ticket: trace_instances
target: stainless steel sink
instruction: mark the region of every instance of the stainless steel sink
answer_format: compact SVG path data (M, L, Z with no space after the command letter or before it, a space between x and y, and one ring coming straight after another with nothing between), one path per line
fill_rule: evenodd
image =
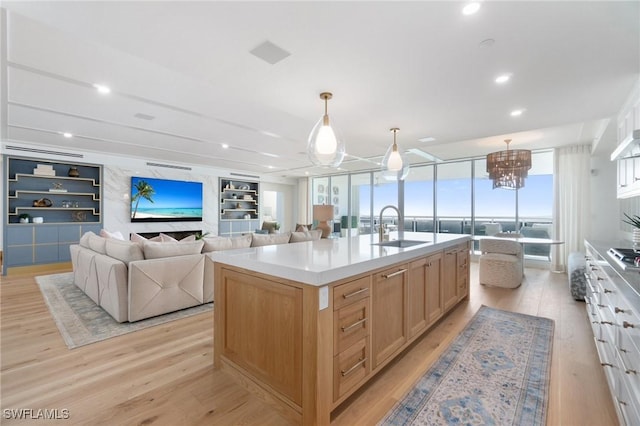
M393 240L391 241L386 241L377 243L373 243L373 245L383 246L386 247L390 247L405 248L417 245L429 243L430 241L407 240Z

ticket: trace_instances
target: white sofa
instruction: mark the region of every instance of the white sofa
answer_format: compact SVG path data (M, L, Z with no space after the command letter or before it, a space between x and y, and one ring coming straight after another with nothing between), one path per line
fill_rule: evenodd
M197 241L127 241L95 235L92 231L84 234L78 244L70 246L74 283L118 322L132 322L213 301L214 280L213 263L207 252L319 239L320 232L310 231L266 235L250 234L234 238L218 237L207 238Z

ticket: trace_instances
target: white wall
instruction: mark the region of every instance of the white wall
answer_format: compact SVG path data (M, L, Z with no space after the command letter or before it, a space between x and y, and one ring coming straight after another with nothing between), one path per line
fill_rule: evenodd
M611 161L608 153L592 155L591 160L591 228L588 238L592 240L601 241L609 241L620 238L620 224L617 218L620 216L619 209L619 201L616 196L616 163Z

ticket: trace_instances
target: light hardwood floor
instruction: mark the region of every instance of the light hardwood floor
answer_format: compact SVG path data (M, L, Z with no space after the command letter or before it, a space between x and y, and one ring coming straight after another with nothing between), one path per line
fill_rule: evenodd
M207 313L71 350L67 349L45 304L33 276L1 277L0 292L1 424L29 424L6 418L6 409L67 409L70 417L67 421L57 420L55 424L124 425L284 425L288 422L274 410L236 384L228 375L212 369L213 331L213 313ZM470 300L461 304L424 337L333 413L332 425L374 425L428 368L462 329L481 305L555 319L555 330L547 425L616 425L617 420L603 372L597 358L584 303L574 301L570 296L566 276L539 269L526 269L526 280L518 290L481 287L477 281L477 264L472 263Z

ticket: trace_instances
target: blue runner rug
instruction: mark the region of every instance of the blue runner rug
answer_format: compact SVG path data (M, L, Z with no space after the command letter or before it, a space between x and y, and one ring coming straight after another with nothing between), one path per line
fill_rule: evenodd
M379 424L390 425L545 425L546 416L554 322L549 319L504 311L482 306L462 332L410 391Z

